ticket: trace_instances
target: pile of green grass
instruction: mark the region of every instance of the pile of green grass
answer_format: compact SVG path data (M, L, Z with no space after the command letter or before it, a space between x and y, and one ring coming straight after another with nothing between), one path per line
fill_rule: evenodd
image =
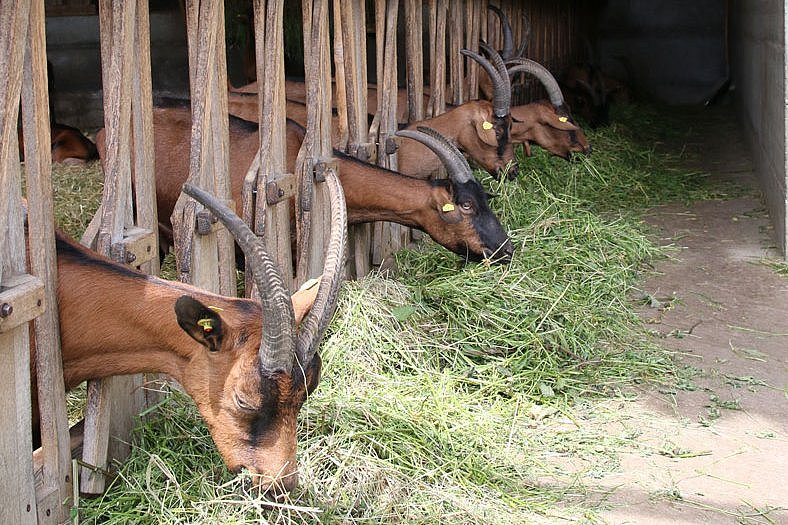
M469 265L432 243L398 254L399 281L375 275L346 284L322 349L324 378L301 412L299 435L300 486L286 502L273 504L245 490L244 478L229 475L191 401L181 394L171 394L137 430L133 452L104 496L80 504L82 523L414 523L469 524L555 523L558 519L590 523L599 522L585 499L582 476L602 476L618 468L617 449L638 447L636 433L610 434L592 430L587 423L604 416L598 401L623 394L635 381L670 381L674 371L670 356L650 343L634 313L632 294L644 268L664 253L651 242L638 216L646 207L666 201L714 197L702 175L681 170L678 159L654 152L654 139L639 137L644 120L657 112L638 107L614 118L616 126L589 135L596 153L589 159L569 164L541 153L521 161L521 179L515 182L483 181L497 197L493 202L515 245L515 259L506 266ZM674 139L682 123L659 114Z

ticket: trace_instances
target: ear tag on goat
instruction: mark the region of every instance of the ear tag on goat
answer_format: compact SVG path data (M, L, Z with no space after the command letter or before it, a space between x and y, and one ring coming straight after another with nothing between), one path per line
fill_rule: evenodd
M212 310L217 312L221 312L225 310L224 309L220 307L214 306L208 306L208 308Z
M211 333L213 330L212 322L213 320L209 318L205 318L197 321L197 325L202 327L204 332L207 334L207 333Z
M485 120L484 122L483 120L482 128L485 130L489 130L493 128L493 124L490 122Z
M450 212L455 210L455 206L451 203L447 203L442 206L442 211L445 212Z
M563 123L567 122L568 121L568 117L564 116L560 116L558 120Z

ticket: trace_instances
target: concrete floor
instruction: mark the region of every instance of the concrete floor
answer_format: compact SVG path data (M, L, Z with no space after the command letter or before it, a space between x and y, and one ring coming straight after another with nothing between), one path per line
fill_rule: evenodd
M657 274L642 284L642 291L657 300L641 313L666 347L681 353L680 362L697 370L686 390L679 388L643 391L636 402L621 407L642 430L641 440L659 448L672 447L672 454L628 455L622 458L621 474L609 476L597 488L606 495L604 518L615 524L788 524L788 275L781 275L763 263L766 259L778 262L768 216L756 190L734 199L665 206L653 209L646 219L659 230L659 242L679 248L672 259L658 263ZM757 189L751 163L730 108L716 108L698 116L697 125L685 146L698 157L691 167L709 172L716 183L734 182Z

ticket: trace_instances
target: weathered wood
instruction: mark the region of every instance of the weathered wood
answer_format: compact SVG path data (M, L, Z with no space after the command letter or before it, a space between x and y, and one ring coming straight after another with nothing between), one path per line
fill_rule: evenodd
M57 283L51 172L51 148L45 34L45 15L42 1L31 5L30 21L23 73L22 98L22 113L26 158L26 188L29 230L28 248L30 272L42 281L45 310L34 322L37 383L42 462L40 473L36 481L37 515L40 524L56 524L65 520L70 499L70 485L71 475L65 395L59 337L58 311L56 305L56 289Z
M265 238L266 246L279 267L286 284L292 292L297 288L293 279L290 212L288 199L271 205L265 197L269 185L286 185L288 177L285 164L286 154L285 99L283 37L283 2L256 0L255 5L255 27L263 28L263 33L256 36L257 73L258 83L260 135L260 158L256 182L257 196L254 217L254 231ZM247 273L247 283L253 281Z
M447 21L447 0L429 0L430 10L430 83L430 116L435 116L445 112L446 66L446 41L445 37Z
M463 48L464 24L464 12L462 2L453 2L448 7L448 52L449 62L450 96L451 102L456 105L462 104L467 99L466 95L464 70L463 65L463 57L459 51Z
M105 103L106 152L104 160L105 181L101 209L101 219L95 244L98 252L111 257L114 244L122 242L125 228L133 219L131 200L130 127L131 98L127 93L126 81L131 77L131 61L124 58L133 55L133 34L137 3L101 0L99 7ZM109 434L118 435L117 431L130 430L130 420L141 408L141 398L132 395L142 379L110 378L105 380L89 382L85 415L85 441L83 449L83 462L105 470L111 457L125 457L127 451L120 447L109 454ZM81 472L80 490L87 494L99 494L104 491L105 481L104 476L83 468ZM123 398L126 403L123 412L111 414L107 407L111 397ZM128 432L119 435L127 440Z
M297 201L296 213L299 224L297 282L301 283L321 273L327 245L330 210L328 200L328 190L322 182L321 171L336 170L332 157L331 134L331 78L330 69L331 57L328 21L329 6L327 0L303 0L302 7L304 26L305 72L307 88L307 130L296 164L296 174L299 179L299 197Z
M347 153L370 163L378 156L369 154L371 144L368 140L366 53L365 3L360 0L341 0L335 2L334 29L334 61L336 72L337 109L342 123L347 126ZM369 273L371 266L369 257L371 249L371 225L363 224L350 227L349 240L354 255L349 266L350 276L360 277Z
M0 291L0 333L8 333L34 319L43 313L45 309L44 292L44 284L41 279L27 274L8 275L2 282L2 291Z
M217 2L191 0L186 2L187 25L190 63L192 126L189 182L206 189L225 201L230 199L228 176L228 128L223 3ZM181 195L177 201L171 217L179 279L211 291L233 296L236 290L234 252L232 241L225 229L206 235L194 235L197 212L202 208L191 198Z
M406 60L406 77L408 93L408 122L424 120L424 109L423 98L424 93L423 72L423 48L422 41L423 35L422 0L405 0Z

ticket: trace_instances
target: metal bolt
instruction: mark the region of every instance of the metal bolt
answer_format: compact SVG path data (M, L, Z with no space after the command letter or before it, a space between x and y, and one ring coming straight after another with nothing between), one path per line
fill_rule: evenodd
M12 314L13 312L13 307L12 305L8 303L4 303L0 308L0 318L6 318Z

